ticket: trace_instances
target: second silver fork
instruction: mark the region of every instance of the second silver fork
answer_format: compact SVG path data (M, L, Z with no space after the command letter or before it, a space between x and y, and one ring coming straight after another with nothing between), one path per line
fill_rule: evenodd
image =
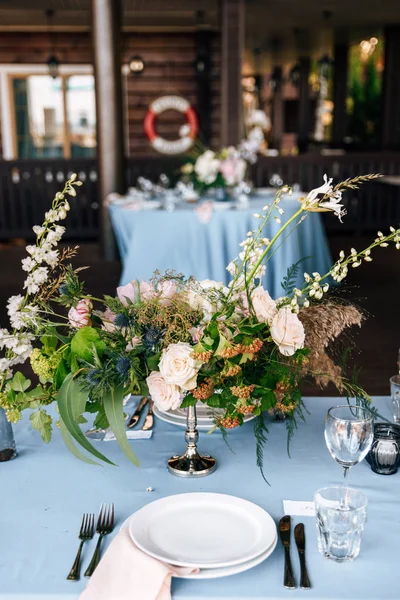
M100 558L100 550L101 542L104 536L112 532L114 525L114 503L106 505L102 504L99 513L98 517L96 530L99 536L93 556L89 565L85 572L85 577L91 577L99 562Z
M67 577L68 580L79 580L80 570L81 555L84 542L89 540L93 538L94 532L94 514L84 514L82 520L81 526L79 534L80 544L76 557L70 572Z

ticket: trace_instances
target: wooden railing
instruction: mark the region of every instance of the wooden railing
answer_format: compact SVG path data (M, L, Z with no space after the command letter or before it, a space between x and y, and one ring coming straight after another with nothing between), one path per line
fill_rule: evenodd
M32 239L32 225L42 222L43 214L49 208L52 198L72 172L76 172L84 184L76 198L71 198L71 211L68 217L67 239L97 239L99 227L99 204L96 161L92 159L74 159L66 160L42 159L34 161L0 161L0 240L15 238ZM299 185L301 189L308 191L321 185L325 172L337 181L365 173L378 172L388 175L400 175L400 153L369 153L338 156L302 155L295 157L262 157L252 168L252 177L256 187L268 187L274 174L278 174L285 183ZM327 231L339 231L358 234L400 223L400 188L377 182L365 186L357 191L349 191L344 197L348 214L342 226L332 215L324 215ZM179 176L179 167L185 159L164 157L144 157L127 160L127 185L133 186L140 175L156 181L162 173L167 173L173 181Z

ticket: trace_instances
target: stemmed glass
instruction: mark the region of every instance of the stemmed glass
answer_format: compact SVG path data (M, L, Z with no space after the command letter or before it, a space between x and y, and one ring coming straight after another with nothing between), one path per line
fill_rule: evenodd
M327 413L325 423L325 440L331 456L344 468L344 482L350 468L362 461L369 451L373 441L373 413L368 409L361 406L347 404L330 408Z

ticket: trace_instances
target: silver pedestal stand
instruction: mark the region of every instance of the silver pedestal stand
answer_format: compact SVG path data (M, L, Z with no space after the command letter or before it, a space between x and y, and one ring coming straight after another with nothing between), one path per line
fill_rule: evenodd
M168 461L168 471L174 475L181 477L202 477L211 474L216 468L216 460L212 457L208 455L199 455L197 448L197 443L199 435L197 429L196 406L189 406L187 410L187 428L185 433L185 437L187 444L185 453L181 456L172 456Z

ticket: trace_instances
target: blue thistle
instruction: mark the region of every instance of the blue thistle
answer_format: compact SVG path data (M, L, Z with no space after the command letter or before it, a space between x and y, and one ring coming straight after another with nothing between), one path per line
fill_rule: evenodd
M121 377L124 380L128 377L130 368L130 363L129 359L124 356L122 356L117 359L115 366L117 372Z
M117 327L121 328L128 327L130 323L128 317L122 313L120 313L115 317L114 324Z
M88 383L94 386L98 385L101 381L101 373L99 369L90 369L86 375L86 379Z
M147 351L155 352L154 351L161 340L163 336L163 332L157 328L150 325L144 328L143 340L143 344Z
M69 293L69 289L67 284L65 283L64 283L59 286L59 291L60 295L68 295Z

